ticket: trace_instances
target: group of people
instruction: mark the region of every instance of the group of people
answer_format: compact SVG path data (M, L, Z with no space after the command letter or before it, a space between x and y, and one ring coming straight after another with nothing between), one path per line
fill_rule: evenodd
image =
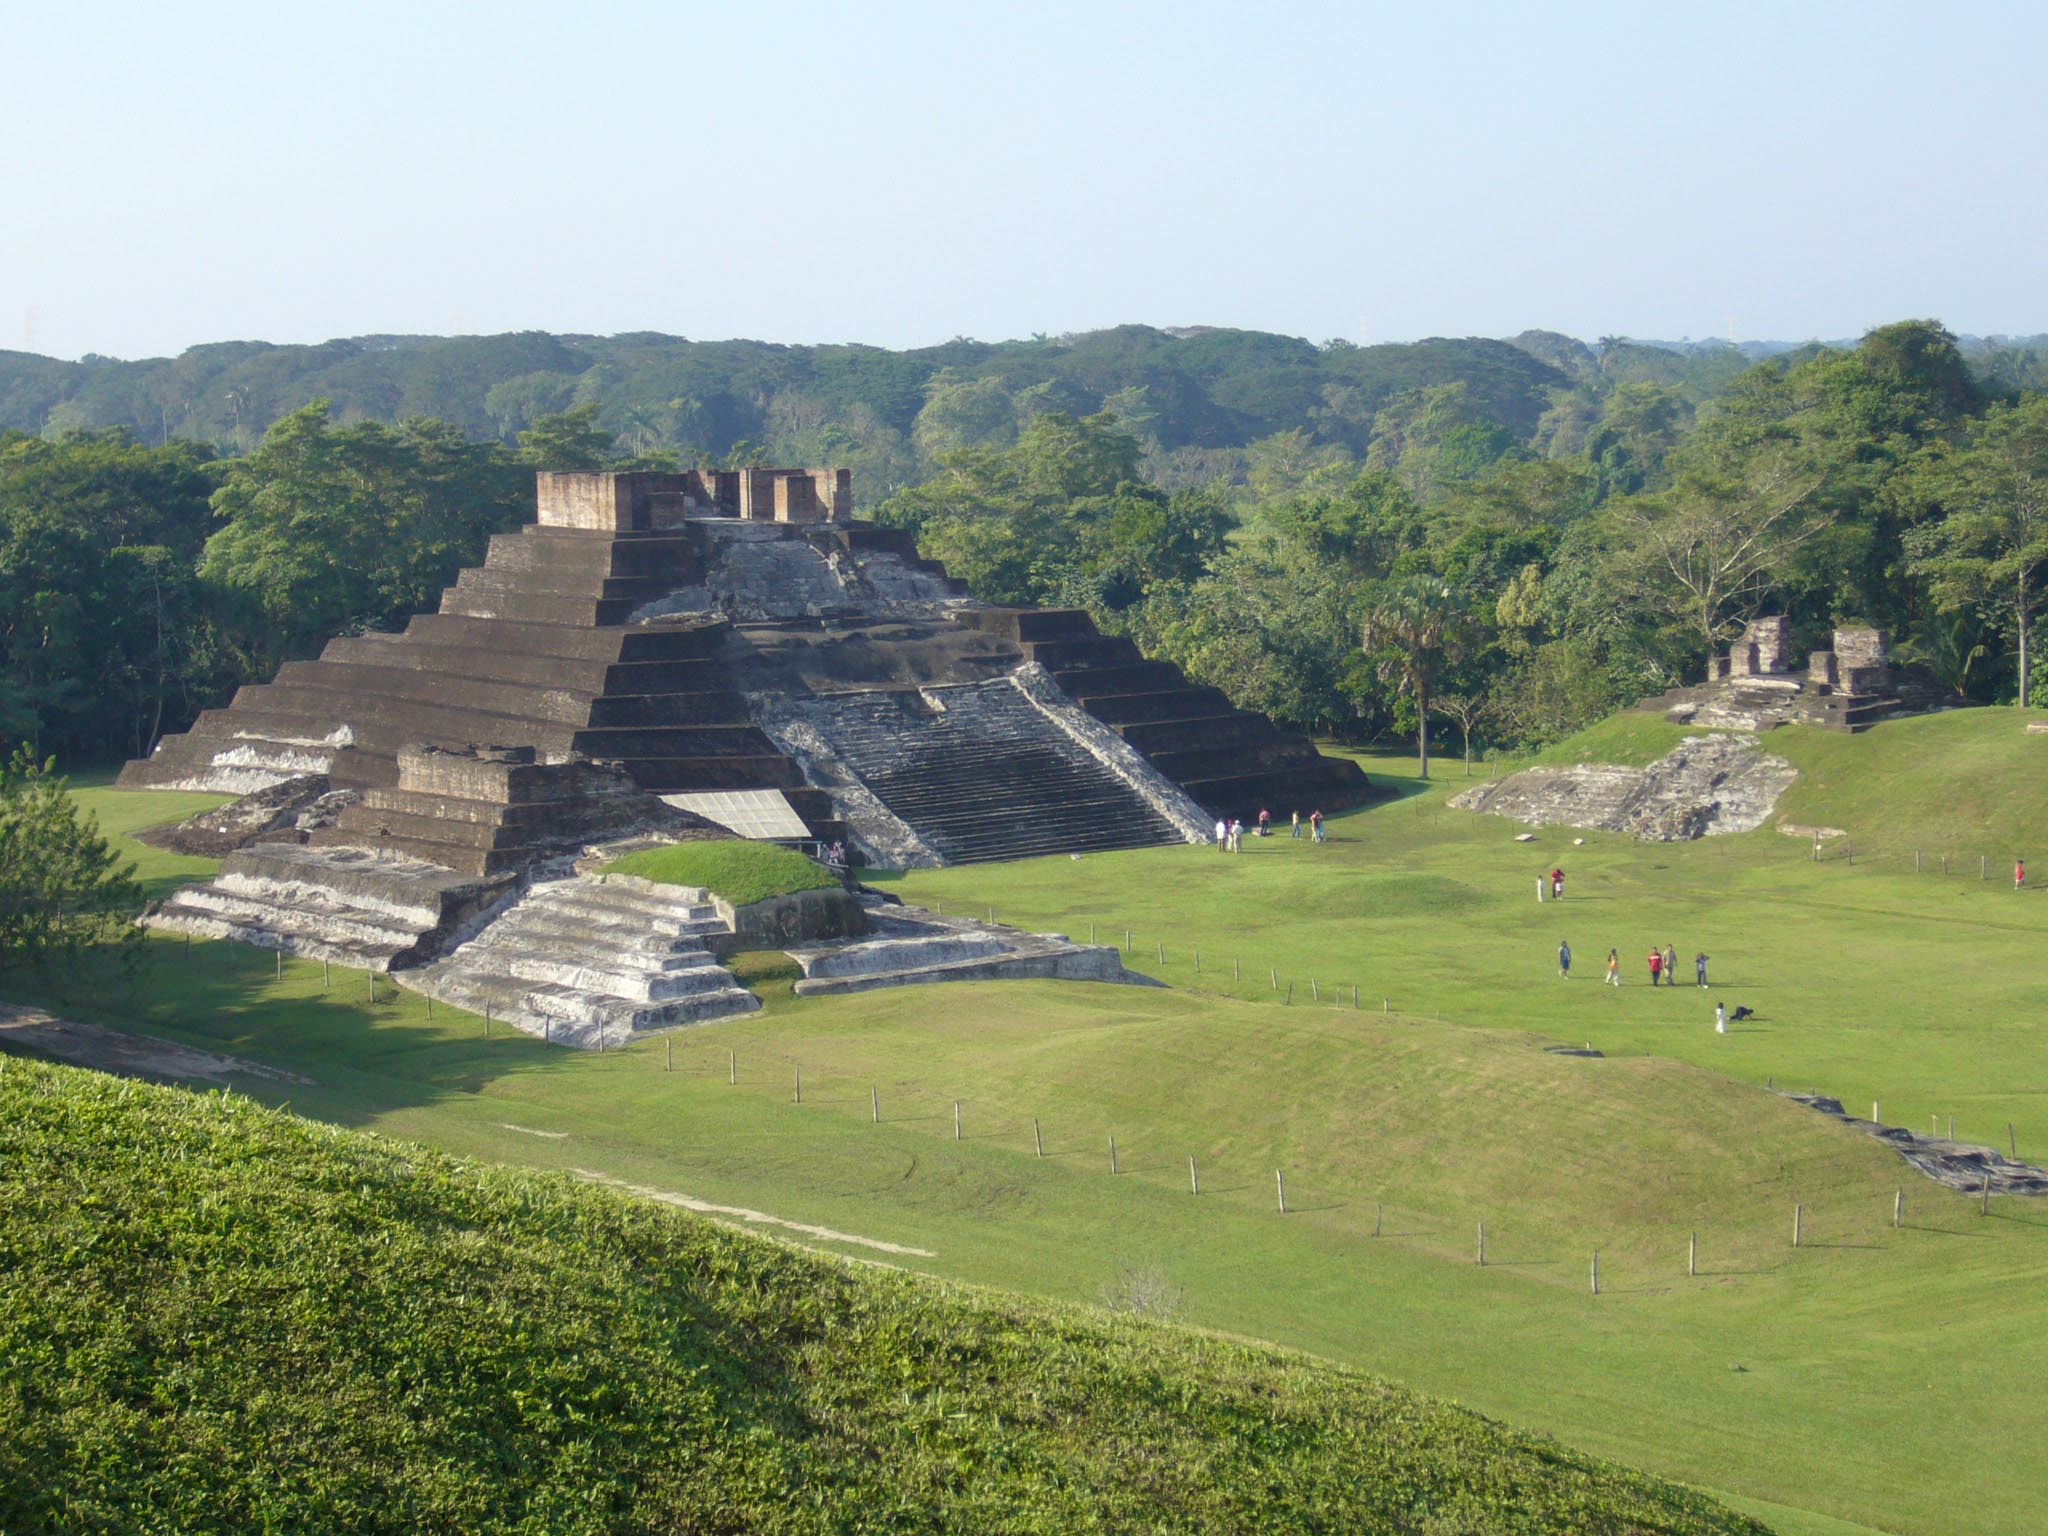
M1676 950L1668 944L1661 950L1653 946L1648 953L1647 962L1652 986L1667 984L1674 987L1679 985ZM1611 948L1606 961L1605 981L1617 987L1621 986L1621 963L1616 949ZM1708 972L1709 956L1703 950L1694 957L1696 985L1703 990L1709 987ZM1558 954L1560 977L1568 979L1572 961L1572 953L1568 942L1561 942Z
M1219 852L1239 852L1244 828L1241 820L1219 818L1214 828L1214 842ZM1320 843L1326 842L1323 813L1317 808L1311 812L1305 823L1298 811L1291 813L1291 837L1297 840L1302 837L1304 824L1308 825L1313 841ZM1256 817L1256 835L1262 837L1269 836L1271 820L1270 812L1262 807Z

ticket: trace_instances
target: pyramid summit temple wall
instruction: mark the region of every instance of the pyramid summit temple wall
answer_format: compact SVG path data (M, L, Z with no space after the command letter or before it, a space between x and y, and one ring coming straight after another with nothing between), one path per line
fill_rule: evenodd
M752 521L795 523L841 521L853 515L850 474L847 468L751 468L736 470L696 469L678 472L541 471L537 476L538 521L541 526L610 532L653 532L692 517L730 517Z

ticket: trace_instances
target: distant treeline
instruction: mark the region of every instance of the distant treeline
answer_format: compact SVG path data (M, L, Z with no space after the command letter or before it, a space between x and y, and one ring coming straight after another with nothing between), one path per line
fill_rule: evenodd
M0 737L83 758L128 755L333 633L399 623L481 553L488 534L531 517L532 468L764 463L851 463L864 510L901 527L992 601L1075 604L1250 706L1316 728L1365 737L1446 720L1479 746L1540 744L1702 667L1709 651L1756 611L1788 611L1806 640L1845 620L1883 624L1961 694L2015 698L2029 681L2034 595L2048 557L2048 366L2034 344L1961 343L1934 322L1901 322L1848 347L1801 346L1761 358L1733 345L1582 344L1554 334L1362 348L1235 331L1118 330L994 346L965 340L921 351L686 342L661 336L365 339L313 347L214 346L167 361L65 363L0 353L0 486Z

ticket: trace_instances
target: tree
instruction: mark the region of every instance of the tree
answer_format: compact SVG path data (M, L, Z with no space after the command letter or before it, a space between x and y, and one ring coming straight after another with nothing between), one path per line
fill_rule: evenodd
M2030 637L2044 566L2048 566L2048 396L2032 395L2016 406L1993 406L1966 446L1956 450L1943 446L1931 450L1921 472L1945 514L1907 532L1908 570L1925 580L1935 605L1945 613L1973 610L1995 615L2011 626L2017 646L2018 702L2024 708L2030 699Z
M1618 504L1616 515L1627 538L1629 563L1649 579L1642 595L1683 628L1708 652L1741 628L1792 555L1831 526L1840 512L1820 496L1833 464L1829 455L1792 432L1779 432L1764 441L1700 454L1668 492Z
M1438 675L1463 658L1472 636L1472 621L1459 594L1447 583L1436 578L1413 578L1383 585L1369 603L1362 630L1362 649L1379 681L1413 700L1418 718L1418 743L1421 778L1428 779L1428 720Z
M1434 703L1438 711L1458 724L1462 735L1463 758L1466 776L1471 775L1472 728L1489 713L1488 699L1482 694L1471 692L1446 692L1438 695Z
M257 451L231 462L212 505L223 526L207 541L201 574L252 601L264 621L252 646L266 658L309 653L329 637L351 626L387 626L426 607L461 567L480 562L489 534L514 528L532 512L532 476L494 444L469 442L446 423L413 419L393 429L370 421L338 429L330 423L328 402L320 400L277 421Z
M0 971L47 964L111 942L132 957L141 935L133 920L142 902L132 863L124 865L99 832L96 818L81 812L68 791L68 780L55 776L53 758L41 763L23 746L0 771Z
M541 416L518 435L519 458L539 470L569 471L595 471L615 467L619 456L615 436L597 425L598 403L588 401L567 410Z

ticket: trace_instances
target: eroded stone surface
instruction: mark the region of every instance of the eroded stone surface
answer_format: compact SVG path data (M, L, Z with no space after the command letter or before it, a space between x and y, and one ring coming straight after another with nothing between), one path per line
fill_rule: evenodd
M1752 830L1766 823L1781 795L1797 776L1797 770L1748 739L1718 734L1688 738L1660 761L1642 769L1601 763L1529 769L1452 797L1451 806L1508 817L1535 826L1559 824L1624 833L1645 841L1669 842Z

